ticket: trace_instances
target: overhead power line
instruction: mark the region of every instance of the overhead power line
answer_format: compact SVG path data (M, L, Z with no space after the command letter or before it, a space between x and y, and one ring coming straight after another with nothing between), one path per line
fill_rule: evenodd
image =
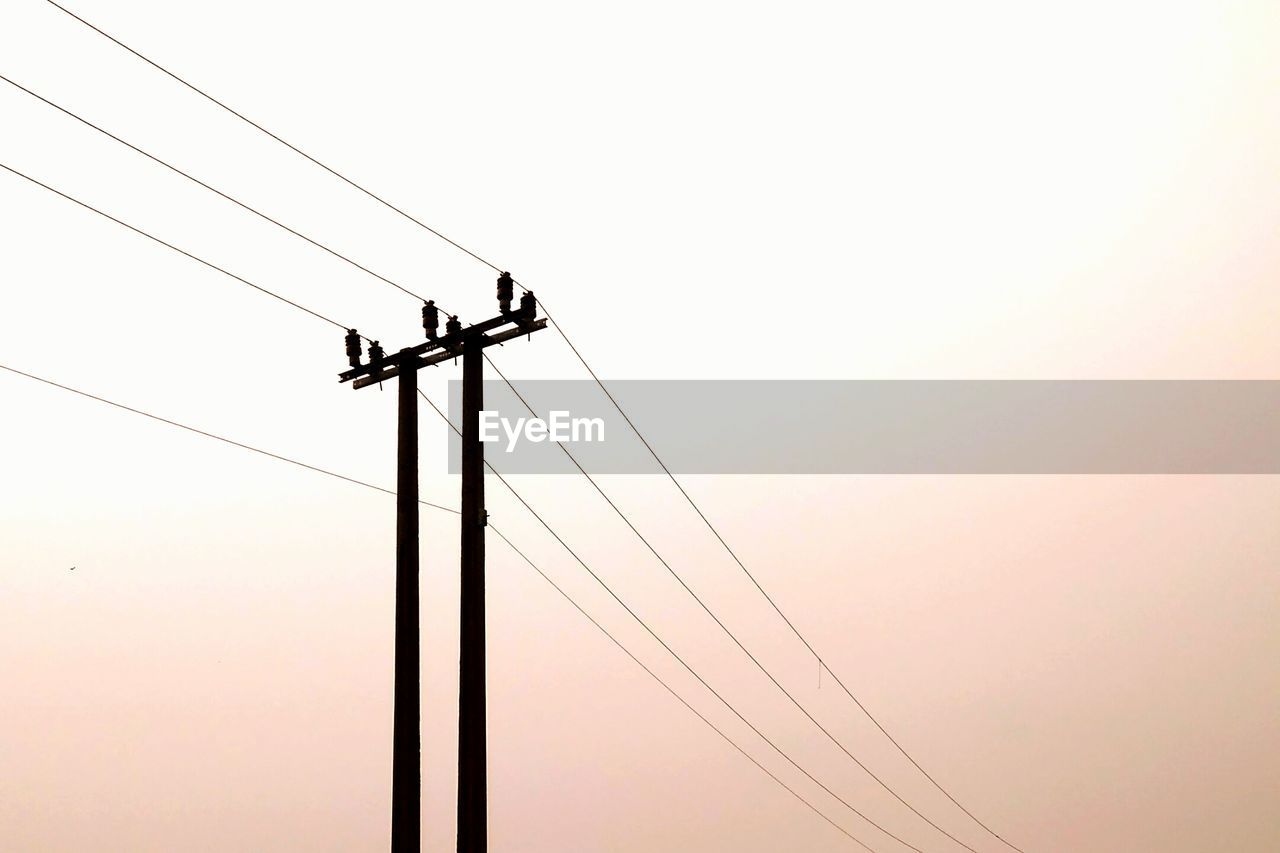
M0 74L0 79L23 92L90 128L205 189L364 272L396 288L419 301L427 300L392 279L365 266L316 239L300 232L248 204L213 186L165 160L120 137L74 112L20 84L8 77Z
M11 367L0 363L0 369L88 399L93 400L171 426L211 439L338 479L391 495L396 493L392 490L253 446L157 415ZM458 510L426 501L419 501L423 506L457 515Z
M484 465L586 572L655 640L700 683L742 722L783 758L823 790L855 814L890 838L918 853L925 852L890 831L855 807L798 763L750 721L685 660L603 580L527 501L487 459ZM418 393L449 426L460 437L460 431L447 416L420 388Z
M643 670L685 707L765 774L834 828L866 850L874 853L873 849L820 810L769 770L680 695L665 681L655 673L613 635L598 622L495 527L490 524L489 529L503 541L575 608Z
M1 168L82 207L205 266L232 278L254 289L345 331L347 326L213 263L197 256L150 233L121 220L93 206L5 164L0 162Z
M597 629L679 702L744 757L776 783L838 831L872 853L876 852L850 833L762 764L684 698L664 680L645 664L537 565L495 526L491 524L487 527ZM0 368L13 374L171 426L242 449L387 494L394 495L394 491L370 483L224 437L14 368L0 364ZM421 505L457 515L460 511L419 499Z
M988 834L1018 853L1026 852L996 832L966 807L915 759L873 714L832 669L746 566L699 505L685 489L617 401L547 307L545 299L539 299L544 313L597 384L717 540L779 616L817 661L821 669L829 673L844 693L906 759L943 795ZM495 271L501 271L500 267L464 246L262 126L186 80L53 0L45 1L202 97L409 221L429 232ZM525 285L516 280L519 286L527 290Z
M501 272L498 267L421 221L372 192L274 133L121 41L53 0L46 0L50 4L192 91L263 133L362 193L496 271Z
M917 816L955 843L974 853L981 853L955 836L922 813L882 779L855 755L796 698L741 641L735 634L658 551L580 463L564 443L557 443L559 448L640 541L667 571L747 657L790 702L842 752L886 791ZM535 419L539 416L511 382L486 353L485 357L505 384Z
M988 834L1018 853L1026 853L1023 849L1015 845L993 830L962 804L944 787L900 744L832 669L746 566L702 509L687 491L579 351L543 304L543 311L574 354L630 428L715 538L792 632L817 661L822 670L830 674L842 691L908 761L941 793Z

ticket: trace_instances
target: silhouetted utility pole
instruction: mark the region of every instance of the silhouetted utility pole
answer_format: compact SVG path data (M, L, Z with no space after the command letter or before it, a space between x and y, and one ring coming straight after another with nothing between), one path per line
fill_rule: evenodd
M499 316L464 328L455 316L448 318L445 335L439 336L439 311L432 300L423 305L422 319L427 341L388 356L376 340L370 346L368 364L361 364L361 336L352 328L345 337L350 369L340 374L340 382L352 381L355 390L398 377L397 527L391 853L415 853L420 850L420 801L421 793L417 384L417 370L462 356L463 368L458 813L458 853L484 853L487 849L487 764L485 654L484 529L488 523L484 503L484 456L479 434L479 414L483 406L483 349L546 328L546 319L536 320L536 301L531 290L521 296L518 309L512 310L514 283L508 272L498 277Z

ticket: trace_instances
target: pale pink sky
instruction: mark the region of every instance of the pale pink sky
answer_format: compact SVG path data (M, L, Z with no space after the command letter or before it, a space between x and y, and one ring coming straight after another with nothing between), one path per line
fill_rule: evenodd
M535 288L605 378L1279 378L1280 16L1273 3L915 4L426 4L233 0L199 11L154 0L79 0L73 9L501 264ZM887 727L959 800L1029 853L1266 853L1280 848L1280 630L1276 477L740 478L693 478L687 485L767 588ZM23 851L386 850L389 803L393 500L1 375L0 536L0 848ZM393 394L340 388L341 334L5 174L0 175L0 362L383 485L393 484ZM747 763L654 684L496 540L489 545L491 848L524 853L845 850L853 846ZM1 72L473 318L491 310L492 274L230 119L44 3L30 0L0 10ZM421 334L414 302L172 177L2 83L0 159L398 347ZM519 486L590 563L717 687L831 787L928 852L958 850L877 789L761 679L582 482L522 477ZM928 785L832 687L664 480L615 477L604 484L675 566L814 713L922 810L984 853L1001 849ZM457 533L452 518L423 510L424 843L429 851L453 850ZM777 759L686 677L494 483L489 504L495 522L630 647L768 766L878 850L898 850ZM551 332L496 356L511 377L583 377ZM423 498L456 504L457 479L444 473L444 430L423 410ZM450 371L425 386L439 398Z

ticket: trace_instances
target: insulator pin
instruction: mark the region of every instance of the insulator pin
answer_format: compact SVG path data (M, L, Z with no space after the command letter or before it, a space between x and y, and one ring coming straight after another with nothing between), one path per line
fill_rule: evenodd
M497 296L502 314L509 314L511 310L511 304L513 300L514 290L514 280L509 272L502 272L497 280Z
M462 326L455 314L448 319L446 323L446 335L459 335L462 330Z
M359 367L361 363L362 346L360 336L356 329L350 329L345 337L346 353L351 367Z
M369 351L370 365L375 365L382 361L385 356L385 351L380 345L379 341L373 341L370 346Z
M520 313L525 321L531 321L536 318L537 308L537 304L534 294L531 290L527 290L521 295L520 302Z
M422 322L427 338L434 339L438 337L439 321L439 310L433 300L428 300L424 305L422 309Z

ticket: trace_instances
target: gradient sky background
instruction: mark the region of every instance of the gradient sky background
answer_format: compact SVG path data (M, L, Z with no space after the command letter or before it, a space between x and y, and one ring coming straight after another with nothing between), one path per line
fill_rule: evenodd
M79 0L70 8L530 283L605 378L1280 378L1280 8L1269 2L1023 4L361 3L232 0L201 8L152 0ZM1272 851L1280 848L1278 480L1273 477L692 478L687 485L752 569L871 710L964 804L1027 851ZM0 540L0 848L38 850L385 850L389 807L393 501L3 374ZM4 173L0 175L0 362L379 484L392 485L394 394L340 388L341 333ZM775 786L662 691L496 540L489 546L491 847L508 851L837 851L852 845ZM475 320L492 312L492 273L221 112L39 0L13 0L0 9L0 72ZM1 83L0 160L397 347L421 335L414 302L163 170ZM637 610L781 744L862 809L929 852L957 849L878 790L754 672L581 481L522 477L527 496ZM612 477L604 485L753 650L874 768L931 816L983 852L1001 849L929 787L837 693L664 480ZM430 851L453 847L457 531L451 517L423 510L424 838ZM774 758L672 663L495 484L489 496L493 520L631 648L769 766L879 851L899 850ZM582 378L564 343L549 334L496 354L511 377ZM423 409L423 498L454 504L442 426ZM425 384L442 401L448 370Z

